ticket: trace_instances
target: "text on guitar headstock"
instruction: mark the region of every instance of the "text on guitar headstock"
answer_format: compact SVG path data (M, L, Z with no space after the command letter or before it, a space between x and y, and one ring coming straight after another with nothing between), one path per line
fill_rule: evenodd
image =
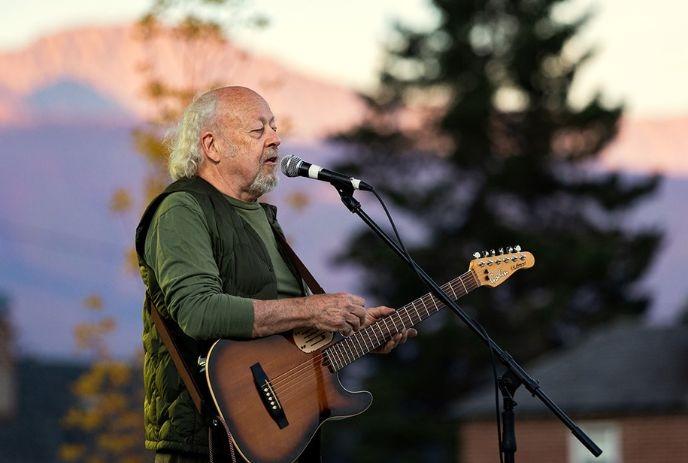
M469 268L474 274L479 282L480 286L488 285L486 286L496 287L508 279L512 274L521 269L533 267L535 261L534 257L530 252L522 251L520 246L517 245L513 247L501 248L497 251L493 250L481 253L477 252L472 255L476 258L469 263Z

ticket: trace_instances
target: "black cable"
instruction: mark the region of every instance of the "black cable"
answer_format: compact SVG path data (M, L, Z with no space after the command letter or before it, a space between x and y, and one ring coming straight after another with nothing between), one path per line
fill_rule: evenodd
M495 405L498 440L498 447L500 463L504 463L502 448L502 432L501 411L499 399L499 391L497 371L497 365L492 346L488 341L487 345L490 353L495 391ZM400 247L411 264L413 269L422 280L423 279L416 263L412 258L404 245L389 211L382 199L375 189L371 189L372 192L376 197L382 206L392 227L397 240ZM480 323L474 322L476 327L481 331L485 338L490 338Z

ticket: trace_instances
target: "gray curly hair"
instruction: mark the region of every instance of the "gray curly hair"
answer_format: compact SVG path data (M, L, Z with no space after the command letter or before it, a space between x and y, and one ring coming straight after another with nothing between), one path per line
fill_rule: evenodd
M170 131L166 137L166 143L170 150L168 165L169 173L174 181L184 177L192 177L196 175L203 160L200 137L202 130L214 122L218 99L218 93L212 90L195 97L191 104L186 108L181 119L176 127Z

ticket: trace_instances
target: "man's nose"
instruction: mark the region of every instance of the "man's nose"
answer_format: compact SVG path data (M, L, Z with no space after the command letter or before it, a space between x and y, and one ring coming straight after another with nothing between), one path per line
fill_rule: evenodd
M270 136L267 141L267 145L276 147L280 145L281 144L281 140L279 136L276 131L271 128L270 129Z

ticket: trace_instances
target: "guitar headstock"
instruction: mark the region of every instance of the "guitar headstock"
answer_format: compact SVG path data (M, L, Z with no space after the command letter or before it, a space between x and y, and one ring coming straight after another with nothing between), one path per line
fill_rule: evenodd
M534 266L535 259L531 253L526 251L522 251L520 245L513 247L501 248L497 251L493 250L473 253L474 259L469 263L469 268L477 278L480 286L489 285L487 286L495 287L507 280L512 274L521 269L530 268Z

